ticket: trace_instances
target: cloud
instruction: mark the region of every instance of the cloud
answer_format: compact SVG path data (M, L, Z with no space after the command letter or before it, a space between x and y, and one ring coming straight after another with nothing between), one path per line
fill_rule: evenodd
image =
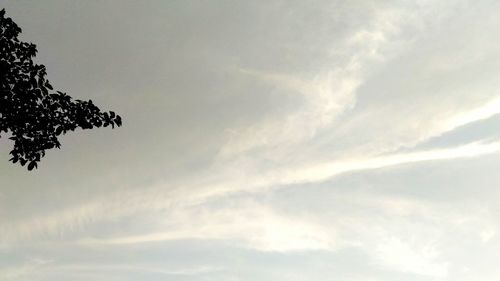
M415 245L410 242L400 240L394 237L389 237L380 243L374 251L378 261L384 266L404 272L408 272L423 275L431 276L435 278L443 278L447 277L448 271L448 264L444 262L436 262L434 261L438 255L435 245L431 243L427 243L423 245Z
M62 272L60 271L79 272L100 272L101 274L108 271L115 272L117 271L131 273L141 273L165 275L176 276L196 276L209 274L225 270L221 267L217 267L203 266L195 267L175 268L169 269L164 266L154 266L146 264L131 265L117 264L97 265L99 264L70 264L55 265L46 271L55 271Z
M226 207L220 207L215 209L202 205L196 205L191 207L173 211L175 213L162 218L168 224L163 228L169 228L169 231L157 232L140 235L121 237L116 237L108 239L84 239L79 243L94 245L104 244L119 245L193 239L206 240L235 241L239 246L261 251L276 251L280 252L312 250L326 250L334 248L335 238L333 234L320 226L299 217L292 217L274 212L270 207L256 202L238 201L238 205L232 204Z
M335 161L301 169L293 170L284 175L281 184L286 184L323 181L339 174L356 171L375 169L380 168L426 161L443 160L448 160L461 158L478 157L483 155L495 153L500 151L500 142L487 143L475 142L460 146L450 148L404 153L396 153L372 158L343 161Z
M28 259L30 260L22 265L11 266L5 268L1 268L0 273L1 280L10 281L27 280L29 276L36 275L36 272L42 270L48 266L54 261L50 260L40 259L35 258Z
M461 126L464 126L471 123L490 118L500 113L500 98L497 98L487 102L483 105L468 111L458 114L454 117L449 120L446 127L450 130L456 129Z
M494 216L495 190L483 187L488 203L456 192L456 178L436 183L436 165L440 171L464 173L472 195L477 185L488 185L487 180L466 171L472 161L496 165L500 142L472 134L463 145L451 145L445 134L499 114L497 57L498 41L489 36L498 32L498 23L489 5L423 1L399 3L359 1L340 2L316 1L305 4L299 1L287 3L229 2L218 5L171 3L154 9L144 4L138 11L131 1L110 18L100 5L83 5L78 20L64 19L73 30L80 30L107 22L105 31L91 28L86 32L65 32L69 49L58 43L53 51L70 59L52 59L52 66L60 67L65 87L80 92L105 93L108 99L124 99L115 106L127 108L130 125L119 132L124 141L91 139L69 142L64 154L53 154L54 170L46 169L29 181L5 174L1 190L0 248L20 252L40 251L37 247L43 243L55 257L80 250L96 250L65 267L83 276L92 272L146 272L176 275L213 275L212 268L200 266L163 269L147 265L113 264L113 260L125 251L143 250L158 260L172 256L168 247L189 239L206 246L218 243L233 257L250 253L261 256L242 266L239 258L235 268L255 269L250 264L265 261L265 267L274 267L278 256L287 262L283 280L300 279L292 274L304 270L290 263L289 257L320 257L308 270L318 274L337 262L319 254L326 252L353 259L350 264L360 280L452 279L459 264L471 264L470 249L477 249L477 256L487 247L496 249L497 221ZM97 45L82 52L91 58L90 67L75 69L75 49L82 42L94 42L96 37L104 40L104 50ZM393 181L397 168L418 170L429 177L424 186L411 173ZM60 28L58 14L69 16L79 10L67 4L47 19ZM36 30L50 29L50 36L38 31L46 44L64 36L57 29L40 26ZM446 139L439 149L420 146L438 137ZM379 172L385 181L362 180L368 174ZM373 263L367 265L357 261L356 250ZM353 180L339 189L339 177ZM46 276L55 275L58 267L51 264ZM199 248L196 254L186 251L188 256L209 255ZM287 196L289 190L296 190L296 202ZM103 264L88 262L101 255ZM30 16L32 24L44 23ZM446 170L463 164L464 169ZM103 279L94 274L88 280ZM71 155L84 156L81 162ZM43 13L53 11L49 4Z
M120 243L189 238L207 238L211 239L239 237L251 242L256 247L264 249L291 249L304 247L325 248L330 242L323 235L321 230L302 222L298 222L277 216L262 206L247 207L238 211L211 210L214 214L198 213L190 211L190 207L233 195L244 193L261 193L291 185L322 182L345 173L411 164L419 162L476 157L500 151L500 142L488 143L475 142L458 147L396 154L364 159L353 159L346 161L335 161L308 166L279 168L261 175L248 174L241 177L229 177L223 172L215 183L200 182L190 187L171 188L166 193L162 184L151 188L117 194L49 215L43 215L30 220L0 225L3 230L2 240L8 245L10 241L43 235L60 236L80 230L87 225L103 223L121 218L126 218L138 213L179 210L173 213L179 216L169 217L174 221L183 222L177 230L165 233L157 233L122 239ZM222 221L231 222L245 221L246 217L255 217L255 223L243 224L225 224L220 230L214 222L219 215ZM267 239L252 241L255 231L266 233ZM287 239L277 239L277 233L287 233L291 236ZM193 218L205 218L210 223L192 222ZM198 225L205 225L207 229L199 233Z
M269 84L281 91L283 96L292 95L298 95L302 102L299 107L278 115L272 115L262 121L243 128L232 128L227 130L227 141L223 146L220 152L220 158L225 159L250 151L255 158L255 149L264 149L265 153L269 158L269 150L281 149L284 145L288 150L313 138L321 131L329 128L340 116L354 107L356 103L356 92L358 88L364 81L364 77L369 68L375 64L383 62L388 56L384 49L391 48L392 53L397 53L395 46L398 41L397 37L402 27L408 24L411 12L400 9L388 9L386 10L374 10L369 25L355 31L341 42L335 41L335 45L330 47L331 56L322 59L327 62L317 67L315 74L301 73L297 74L277 73L239 67L235 70L252 78L259 82Z

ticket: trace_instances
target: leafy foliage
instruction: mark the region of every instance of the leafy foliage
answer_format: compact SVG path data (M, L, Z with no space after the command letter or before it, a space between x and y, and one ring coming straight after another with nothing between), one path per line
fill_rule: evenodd
M3 8L0 12L0 134L10 132L14 144L11 152L12 158L9 160L15 163L19 162L23 167L27 164L28 171L37 168L37 164L45 155L45 151L55 147L60 148L59 136L77 128L88 129L104 126L122 126L121 117L112 111L103 112L91 101L75 100L65 93L58 91L53 91L53 87L46 78L46 70L44 65L34 64L33 59L37 52L36 45L19 41L18 36L22 31L11 18L5 17L5 12Z

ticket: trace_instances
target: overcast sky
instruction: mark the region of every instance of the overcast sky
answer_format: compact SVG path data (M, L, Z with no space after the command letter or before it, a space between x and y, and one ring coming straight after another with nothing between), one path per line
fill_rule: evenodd
M500 170L500 1L367 1L268 1L0 1L9 16L23 29L22 40L38 44L37 62L46 65L52 86L80 99L91 99L102 108L122 114L124 127L77 131L63 137L61 150L49 151L34 173L8 162L11 143L2 137L0 155L0 279L8 281L158 281L162 280L267 281L441 281L491 281L500 279Z

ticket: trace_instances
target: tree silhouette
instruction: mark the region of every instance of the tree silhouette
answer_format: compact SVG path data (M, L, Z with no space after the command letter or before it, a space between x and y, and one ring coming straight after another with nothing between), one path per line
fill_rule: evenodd
M74 100L68 95L59 91L55 91L47 79L45 66L36 64L32 60L37 52L36 45L20 41L17 37L22 31L12 19L5 16L5 9L1 9L0 14L0 134L10 132L10 139L14 142L10 160L14 163L18 162L23 166L27 165L28 171L37 168L37 164L45 155L45 151L55 147L60 148L59 136L69 131L73 131L77 128L88 129L104 126L121 126L121 117L112 111L103 112L91 101Z

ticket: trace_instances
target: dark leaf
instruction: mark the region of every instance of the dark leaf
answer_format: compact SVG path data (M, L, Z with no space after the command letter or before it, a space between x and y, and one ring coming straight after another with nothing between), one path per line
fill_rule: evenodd
M47 79L45 66L35 63L33 59L37 53L36 45L20 41L17 37L22 30L9 18L5 17L5 10L1 9L0 14L0 82L0 132L11 133L9 139L13 141L13 148L10 152L12 162L23 166L28 163L28 171L36 168L41 158L45 156L45 150L61 146L58 137L69 130L73 131L78 128L87 129L104 126L121 126L122 122L121 117L112 111L103 113L92 101L73 100L70 96L61 91L53 91L53 87Z
M27 168L31 171L33 168L37 167L37 163L35 161L31 161L33 162L30 162Z
M63 131L63 126L59 126L59 128L58 126L55 132L55 133L57 136L61 134Z

